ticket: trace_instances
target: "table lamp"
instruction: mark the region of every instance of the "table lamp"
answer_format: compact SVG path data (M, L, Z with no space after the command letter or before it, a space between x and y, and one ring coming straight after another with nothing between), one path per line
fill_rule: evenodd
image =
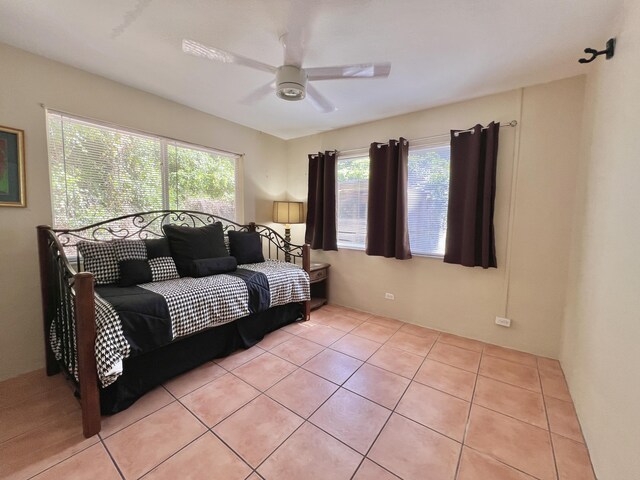
M290 256L288 252L291 239L291 224L300 224L305 222L303 204L302 202L278 201L274 201L273 206L273 222L276 223L284 224L285 228L285 234L284 238L287 243L285 246L285 261L290 262Z

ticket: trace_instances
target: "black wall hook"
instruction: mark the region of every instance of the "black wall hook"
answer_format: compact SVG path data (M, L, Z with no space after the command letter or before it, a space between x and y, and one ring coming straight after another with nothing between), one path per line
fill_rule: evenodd
M589 63L593 61L597 57L600 55L605 54L607 60L613 57L614 55L616 40L615 38L612 38L607 41L605 50L599 51L591 48L587 48L583 51L587 54L591 54L591 58L582 58L577 61L582 64Z

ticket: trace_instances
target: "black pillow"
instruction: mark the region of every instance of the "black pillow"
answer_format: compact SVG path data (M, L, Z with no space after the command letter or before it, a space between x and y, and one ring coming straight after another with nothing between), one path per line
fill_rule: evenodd
M193 267L192 276L197 277L201 277L224 273L233 271L237 269L237 260L232 256L226 256L228 257L223 257L203 259L198 259L193 261Z
M230 250L231 255L236 258L238 264L261 263L265 261L262 250L262 246L260 236L257 232L240 232L230 230L228 233L229 238Z
M163 230L169 243L171 253L175 261L180 276L198 276L198 272L194 264L194 260L224 257L230 256L224 244L224 234L221 222L217 222L213 224L200 227L190 227L171 225L164 225Z
M122 287L131 286L145 283L168 280L178 278L175 262L171 256L168 243L166 238L158 239L134 240L116 240L112 241L119 269L118 285Z

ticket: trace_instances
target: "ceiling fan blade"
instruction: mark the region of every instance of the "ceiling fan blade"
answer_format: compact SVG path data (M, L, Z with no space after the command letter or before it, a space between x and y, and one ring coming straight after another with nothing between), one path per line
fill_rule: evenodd
M324 113L329 113L335 111L336 107L319 92L316 88L309 84L307 84L306 89L307 97L316 109Z
M298 29L295 31L291 31L282 35L281 40L284 51L284 65L292 65L300 67L302 65L303 55L303 37Z
M245 66L270 73L276 73L276 67L236 54L212 47L204 45L192 40L184 39L182 43L182 48L183 52L191 55L225 63L231 63Z
M287 14L285 32L280 38L284 49L284 65L302 66L306 44L308 38L309 28L313 25L321 7L317 3L306 0L292 0L288 2L289 6Z
M391 68L391 64L387 62L383 63L377 63L357 64L340 66L309 68L304 68L307 74L308 80L325 80L351 78L383 78L389 75Z
M275 82L272 81L258 88L248 95L240 100L240 104L251 105L255 103L265 97L273 93L275 86Z

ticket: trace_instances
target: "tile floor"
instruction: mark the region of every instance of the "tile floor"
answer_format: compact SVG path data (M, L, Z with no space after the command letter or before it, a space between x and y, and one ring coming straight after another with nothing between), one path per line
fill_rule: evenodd
M309 322L290 325L265 337L257 346L204 365L152 391L127 410L104 420L101 434L86 440L81 435L79 408L61 376L47 378L40 370L0 383L0 478L23 479L201 479L308 479L551 480L594 480L589 456L559 362L340 307L328 305L313 313Z

